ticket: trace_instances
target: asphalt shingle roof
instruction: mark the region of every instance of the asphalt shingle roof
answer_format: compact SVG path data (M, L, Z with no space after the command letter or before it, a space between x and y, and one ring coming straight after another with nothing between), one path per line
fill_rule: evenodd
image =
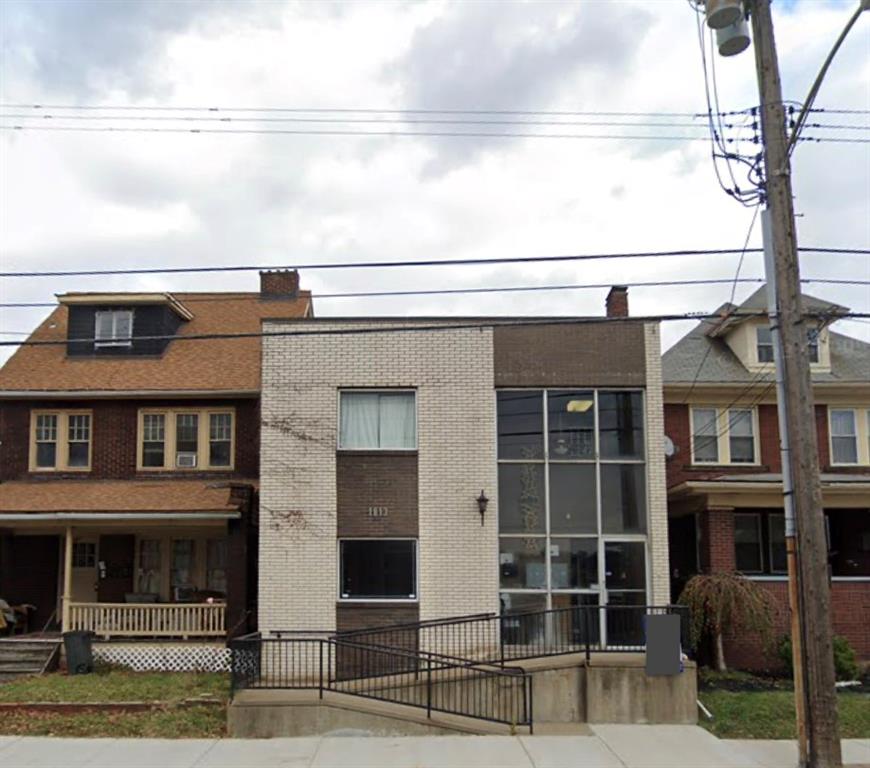
M663 380L665 384L691 383L746 383L773 379L773 374L760 376L744 367L740 360L723 339L708 336L707 332L712 327L710 321L702 321L665 353L662 360ZM830 342L831 372L812 372L812 380L821 383L870 383L870 344L830 330L829 335ZM738 307L727 302L713 314L725 316L741 312L756 312L767 308L766 294L763 286ZM812 312L829 312L835 315L846 311L844 307L803 294L804 310Z

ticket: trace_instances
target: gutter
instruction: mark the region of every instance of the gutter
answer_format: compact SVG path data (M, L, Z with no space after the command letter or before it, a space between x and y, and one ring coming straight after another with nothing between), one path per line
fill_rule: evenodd
M20 522L31 521L100 521L107 522L119 520L141 521L150 520L167 520L172 521L195 520L220 520L237 519L241 518L241 512L216 512L171 513L147 512L118 513L106 512L60 512L14 513L8 514L0 512L0 525L6 521Z
M116 399L151 398L201 398L218 399L236 397L248 397L255 398L260 396L260 390L117 390L61 390L57 391L47 390L0 390L0 399L51 399L55 400L109 398Z

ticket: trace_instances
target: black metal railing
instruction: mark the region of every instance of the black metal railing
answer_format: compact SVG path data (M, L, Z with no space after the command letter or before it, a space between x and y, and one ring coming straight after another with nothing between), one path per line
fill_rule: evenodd
M503 664L514 660L577 653L584 653L588 659L595 652L641 652L645 649L646 617L651 614L677 614L681 616L681 638L683 648L688 647L688 615L684 606L608 606L578 606L533 612L478 615L421 624L407 623L342 633L336 636L350 642L390 647L431 649L456 657L482 662Z
M532 732L533 708L531 676L520 667L504 668L451 657L431 652L353 643L338 639L295 636L288 632L279 637L249 636L230 641L232 692L244 689L316 689L322 699L324 692L334 692L424 709L430 718L434 711L520 727L525 726Z
M429 713L442 712L532 728L532 679L516 662L524 659L582 653L588 662L594 653L642 652L645 648L647 616L658 614L680 615L682 647L688 647L688 612L684 606L656 606L590 605L523 613L483 614L391 625L341 633L276 631L266 636L253 634L230 641L232 691L248 688L306 689L337 692L422 708Z

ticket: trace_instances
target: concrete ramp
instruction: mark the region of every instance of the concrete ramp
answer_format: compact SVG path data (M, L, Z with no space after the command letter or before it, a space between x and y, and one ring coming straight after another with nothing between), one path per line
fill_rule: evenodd
M293 736L336 735L341 733L372 736L414 736L463 734L496 735L528 734L529 727L496 723L475 718L434 711L428 717L426 709L332 691L324 691L321 699L317 690L246 690L237 692L228 709L228 731L230 736L240 738L271 738Z

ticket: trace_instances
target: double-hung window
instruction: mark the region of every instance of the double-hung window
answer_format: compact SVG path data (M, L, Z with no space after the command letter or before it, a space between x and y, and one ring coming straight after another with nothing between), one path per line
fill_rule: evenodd
M760 325L756 327L757 355L757 361L760 363L770 363L774 362L774 349L771 331L769 325Z
M711 406L691 408L692 444L692 461L696 464L757 464L758 456L755 410L750 408L723 408Z
M833 464L859 464L859 445L857 427L856 411L852 409L830 409L831 460Z
M339 448L354 450L415 450L417 445L415 391L377 392L355 391L341 391L340 396L340 413Z
M695 463L719 463L718 436L718 411L714 408L692 408L692 434L693 458Z
M30 471L85 471L90 469L92 436L91 431L91 413L62 411L52 412L37 411L31 414L31 438Z
M132 345L133 318L133 310L110 310L95 312L95 332L94 341L95 347L128 347Z
M232 409L148 409L139 412L138 468L142 470L232 470L235 444L235 415Z

